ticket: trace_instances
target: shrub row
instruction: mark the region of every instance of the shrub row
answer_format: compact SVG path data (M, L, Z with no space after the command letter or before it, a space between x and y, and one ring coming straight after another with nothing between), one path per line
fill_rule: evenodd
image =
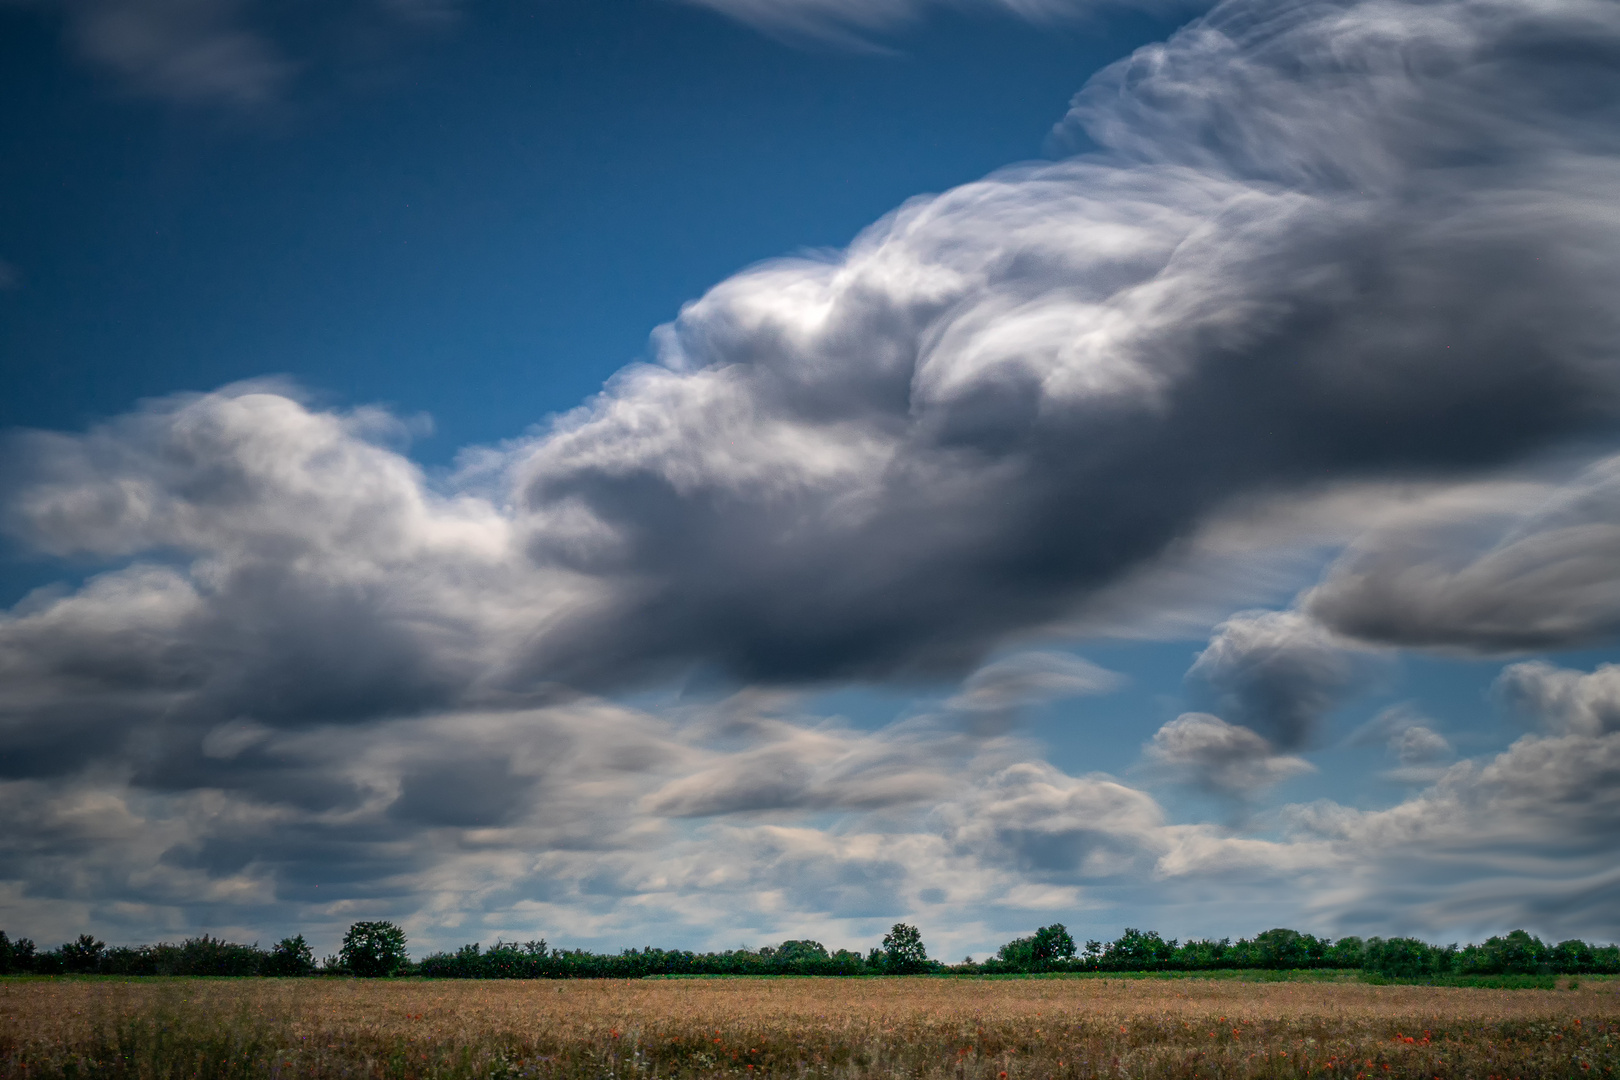
M33 942L25 937L12 940L0 930L0 973L154 975L219 976L295 976L309 974L317 970L311 951L301 935L281 941L270 950L219 940L206 935L176 944L168 943L131 947L109 947L89 934L49 951L37 951Z
M32 941L0 934L0 973L225 976L293 976L323 974L378 976L409 974L435 978L639 978L651 976L752 975L846 976L929 973L977 974L1326 969L1357 969L1390 979L1464 978L1478 976L1620 973L1620 947L1572 940L1550 945L1520 929L1479 944L1435 946L1414 938L1324 938L1279 928L1240 940L1167 940L1155 932L1129 929L1113 942L1088 941L1081 950L1061 923L1009 942L988 959L949 965L928 958L918 930L900 923L866 955L843 949L831 952L816 941L787 941L778 946L711 953L646 948L613 954L551 949L543 939L522 944L499 941L486 950L476 943L409 962L403 930L389 922L361 922L348 929L341 952L318 965L302 935L285 939L269 950L203 936L174 944L109 948L88 934L50 951L37 951Z
M977 967L985 971L1088 971L1111 972L1258 969L1285 970L1318 969L1361 969L1394 979L1513 974L1620 974L1620 947L1569 940L1551 946L1521 929L1480 944L1437 946L1412 938L1345 937L1334 940L1280 928L1234 942L1228 939L1176 941L1153 932L1128 929L1113 943L1087 942L1083 950L1076 950L1060 924L1003 946L996 956ZM1042 949L1042 934L1057 940Z

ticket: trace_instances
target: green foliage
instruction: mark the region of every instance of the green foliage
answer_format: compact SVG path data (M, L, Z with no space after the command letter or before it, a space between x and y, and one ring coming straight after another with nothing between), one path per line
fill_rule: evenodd
M1329 946L1328 942L1308 934L1302 934L1290 929L1276 928L1257 935L1253 942L1252 950L1258 967L1270 969L1300 969L1321 966Z
M1065 969L1077 950L1076 944L1064 925L1060 923L1040 928L1031 936L1018 938L1001 946L996 956L985 964L986 971L1024 972L1028 973Z
M1082 952L1064 925L1056 923L1004 944L990 960L947 967L928 959L918 928L898 923L867 956L843 949L832 952L816 940L787 940L775 946L710 953L650 948L628 949L616 955L551 949L545 941L497 942L486 951L477 943L409 965L404 931L390 922L361 922L349 927L340 956L328 957L319 968L302 934L281 940L269 951L204 935L174 944L110 948L89 934L52 950L38 953L32 941L0 933L0 973L207 976L298 976L330 971L376 976L413 972L435 978L627 978L681 976L847 976L941 972L976 974L1246 972L1250 974L1358 970L1373 980L1462 985L1540 985L1559 975L1620 974L1620 947L1568 940L1551 947L1522 929L1466 947L1431 945L1415 938L1327 939L1279 927L1247 939L1178 941L1130 927L1113 942L1087 941Z
M477 943L463 946L454 953L435 953L416 965L417 974L435 978L636 978L677 976L862 975L871 969L859 954L843 949L831 954L817 942L784 942L781 946L703 954L686 951L650 948L626 950L617 955L592 953L582 950L549 950L544 940L519 944L498 942L486 951Z
M1120 938L1109 945L1104 957L1113 967L1126 970L1158 970L1168 967L1174 960L1178 944L1175 939L1164 940L1156 931L1143 931L1133 928L1126 928Z
M829 955L825 947L819 942L811 940L789 940L782 943L775 951L775 957L780 963L819 962L829 959Z
M255 945L237 944L205 935L199 938L187 939L179 944L167 943L135 947L116 947L105 950L98 969L103 974L123 975L204 976L253 976L267 973L264 969L269 955Z
M0 931L0 974L9 974L17 972L30 972L34 970L35 956L35 946L33 941L27 938L9 939L4 931Z
M915 973L929 969L929 963L919 929L908 924L896 923L882 940L885 972L896 974Z
M264 975L286 977L310 975L315 969L313 951L300 933L299 935L281 940L264 959L261 970Z
M1504 937L1492 937L1480 945L1469 945L1458 953L1456 966L1459 973L1484 975L1505 974L1550 974L1555 970L1573 972L1590 970L1598 951L1580 941L1563 942L1554 949L1547 948L1539 939L1522 930L1514 930Z
M1450 971L1453 950L1432 946L1418 939L1401 937L1384 939L1374 937L1365 942L1363 968L1387 978L1408 980L1422 979L1444 974Z
M1361 967L1364 961L1365 942L1360 937L1346 936L1329 944L1324 959L1324 966L1344 969Z
M339 955L344 969L359 977L384 977L396 975L408 962L405 932L397 925L388 921L363 921L352 924L344 936Z

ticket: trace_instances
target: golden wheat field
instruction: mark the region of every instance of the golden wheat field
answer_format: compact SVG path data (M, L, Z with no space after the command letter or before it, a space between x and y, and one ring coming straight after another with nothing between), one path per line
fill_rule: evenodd
M8 1077L549 1077L612 1080L664 1077L913 1078L968 1080L1061 1080L1091 1077L1443 1077L1510 1078L1612 1076L1620 1066L1620 984L1587 980L1574 990L1503 990L1221 980L1087 979L776 979L497 982L228 979L0 980L0 1069Z

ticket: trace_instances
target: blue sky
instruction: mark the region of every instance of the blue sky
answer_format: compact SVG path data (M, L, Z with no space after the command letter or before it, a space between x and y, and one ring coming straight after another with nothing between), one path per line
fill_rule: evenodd
M1613 939L1620 735L1618 434L1620 231L1612 203L1620 25L1608 4L1228 0L1217 6L755 0L221 5L179 0L38 1L0 9L0 426L6 430L0 633L0 927L47 943L88 929L118 942L207 933L264 941L298 929L326 942L356 917L400 920L420 950L507 935L568 945L722 947L806 937L863 948L902 918L953 957L1060 920L1084 938L1147 925L1177 936L1247 935L1270 927L1467 939L1522 926L1547 936Z
M281 372L337 402L381 402L434 417L434 434L415 442L418 459L444 464L464 445L509 439L552 412L573 408L622 365L646 355L647 333L716 281L755 261L805 249L842 247L869 223L913 195L952 187L1012 162L1042 156L1051 129L1084 76L1164 28L1128 10L1091 22L1043 27L975 11L935 17L871 50L784 43L709 11L671 3L559 1L461 13L444 23L398 29L377 55L315 56L281 101L247 113L216 101L152 101L63 51L61 18L45 7L8 12L4 129L6 258L27 288L6 294L5 351L14 380L1 417L8 425L67 427L126 410L135 399ZM294 27L286 50L317 49Z

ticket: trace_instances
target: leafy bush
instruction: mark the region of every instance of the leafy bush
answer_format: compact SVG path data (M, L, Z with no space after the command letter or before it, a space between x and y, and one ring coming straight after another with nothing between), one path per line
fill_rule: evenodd
M397 925L388 921L363 921L352 924L344 936L339 955L344 969L359 977L385 977L397 974L408 961L405 932Z

